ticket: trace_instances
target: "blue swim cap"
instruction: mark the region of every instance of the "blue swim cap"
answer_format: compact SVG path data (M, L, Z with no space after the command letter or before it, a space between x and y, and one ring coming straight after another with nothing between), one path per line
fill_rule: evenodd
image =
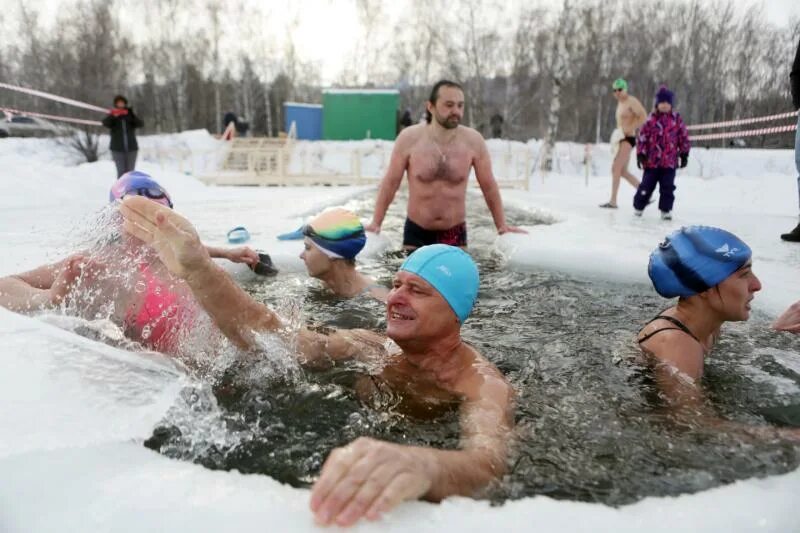
M479 275L477 267L470 255L459 248L442 244L436 244L419 248L410 255L401 266L400 270L418 275L436 289L447 302L462 324L468 317L476 301L479 287Z
M687 297L701 293L719 284L747 263L753 255L750 247L733 234L719 228L703 226L682 227L668 236L651 254L648 269L648 273L656 291L663 297L670 298L678 296Z
M137 195L146 197L170 208L173 208L173 204L169 195L166 190L146 173L134 170L123 174L112 186L109 193L109 201L112 202L123 199L126 195Z

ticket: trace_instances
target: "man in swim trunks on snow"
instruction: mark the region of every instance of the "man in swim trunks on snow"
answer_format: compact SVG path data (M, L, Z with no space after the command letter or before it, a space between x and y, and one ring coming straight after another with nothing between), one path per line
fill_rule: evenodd
M173 274L185 280L196 298L223 333L239 347L250 350L258 346L258 332L276 335L295 345L300 360L306 364L333 363L351 358L363 362L374 380L404 402L417 405L417 411L447 403L458 407L462 443L458 449L446 450L390 443L364 437L330 453L311 492L311 509L319 523L348 526L364 517L373 520L405 500L424 498L437 501L451 495L473 495L504 473L513 423L513 390L498 369L459 336L477 297L479 280L477 267L468 254L459 248L440 244L422 247L411 254L396 273L386 306L386 336L365 330L338 330L325 334L290 325L266 306L253 300L220 268L211 261L191 224L177 213L141 198L131 197L123 201L124 230L150 244Z
M463 89L455 82L443 80L434 85L427 104L427 124L418 124L404 129L395 142L389 166L380 186L372 221L364 227L366 231L379 233L386 213L402 181L404 173L408 173L409 197L404 232L403 245L406 250L412 250L422 246L439 243L462 247L467 247L466 210L466 190L471 169L475 169L475 174L499 234L510 232L527 233L507 224L498 185L492 173L490 156L484 139L476 130L460 125L465 105Z
M628 169L630 156L636 145L637 129L647 120L647 113L640 101L628 93L628 84L624 79L620 78L613 82L612 86L614 97L617 101L616 117L617 129L612 136L612 143L616 142L617 146L611 147L617 151L612 164L612 188L610 201L599 206L603 208L617 208L617 198L621 178L624 177L633 187L638 189L640 182Z

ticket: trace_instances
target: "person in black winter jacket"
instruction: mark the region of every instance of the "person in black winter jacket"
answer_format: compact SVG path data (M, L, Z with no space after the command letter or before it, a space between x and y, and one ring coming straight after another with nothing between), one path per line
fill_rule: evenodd
M800 44L799 42L791 71L790 78L791 91L793 103L795 110L800 109ZM795 138L795 161L798 174L797 182L798 184L798 198L800 203L800 116L798 116L798 127ZM791 232L781 235L781 240L793 242L800 242L800 222Z
M134 170L138 149L138 145L135 134L135 129L143 127L143 121L135 115L126 98L120 94L113 99L114 105L102 122L104 126L110 129L110 148L117 171L117 178L130 171Z

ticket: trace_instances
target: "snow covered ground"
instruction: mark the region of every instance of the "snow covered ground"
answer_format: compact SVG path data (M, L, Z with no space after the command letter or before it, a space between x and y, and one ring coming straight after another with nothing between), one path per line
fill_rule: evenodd
M0 532L81 531L305 531L314 529L307 507L308 492L283 486L264 476L209 471L197 465L170 460L141 446L190 378L161 358L151 358L89 341L46 323L0 310L0 334L4 348L0 361L0 506ZM577 276L646 282L647 255L668 232L683 225L699 223L723 226L745 239L755 250L755 269L765 286L753 305L773 315L799 297L800 246L781 242L777 236L797 223L797 201L793 157L790 151L695 150L685 171L679 172L675 220L663 223L652 205L641 219L634 218L630 200L633 190L622 184L619 211L602 210L596 205L608 199L610 154L606 145L593 147L588 186L584 174L582 145L564 144L559 146L555 173L532 175L530 191L504 190L505 203L536 212L553 224L533 226L530 234L499 237L496 246L508 256L510 269L547 268L570 272ZM507 503L499 508L457 497L437 506L419 502L404 505L378 525L363 524L356 531L485 531L491 528L512 531L611 531L799 531L800 521L794 505L800 485L800 470L787 475L743 482L679 498L650 498L619 509L540 497ZM74 166L71 154L51 140L2 139L0 147L0 276L63 257L74 240L74 232L104 205L115 172L110 161ZM212 188L187 175L176 156L159 161L144 156L140 169L155 175L173 195L177 209L196 223L203 239L212 244L223 244L226 231L237 224L250 228L255 245L267 249L280 268L300 268L298 243L278 243L273 236L292 229L323 206L341 203L366 188ZM142 139L142 147L156 146L167 155L173 146L204 158L218 149L217 141L200 131ZM489 146L499 161L504 151L538 153L539 142L512 144L492 141ZM347 157L327 157L326 152L347 150L340 144L317 143L312 149L333 167L350 161ZM388 243L371 235L370 250L378 250ZM380 174L381 158L373 153L372 173Z

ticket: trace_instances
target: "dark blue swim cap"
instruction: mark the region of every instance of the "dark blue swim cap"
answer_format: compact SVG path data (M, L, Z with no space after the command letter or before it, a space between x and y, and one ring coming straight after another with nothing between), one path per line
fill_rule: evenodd
M701 293L719 284L747 263L752 255L751 248L735 235L719 228L703 226L682 227L668 236L651 254L648 269L648 273L655 289L661 296L668 298L679 296L688 297Z

